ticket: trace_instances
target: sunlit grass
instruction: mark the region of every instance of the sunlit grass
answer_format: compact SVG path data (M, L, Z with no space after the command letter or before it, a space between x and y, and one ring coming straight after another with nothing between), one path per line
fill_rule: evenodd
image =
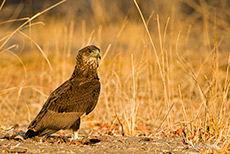
M229 50L225 44L226 40L222 30L224 28L227 36L229 32L225 24L213 22L214 17L204 17L204 23L199 22L193 23L198 16L191 16L183 21L183 15L175 4L168 8L172 10L168 15L153 12L150 16L139 17L143 8L138 11L133 3L137 16L135 21L119 14L120 22L106 24L102 20L93 26L91 21L87 20L79 21L67 21L61 18L40 18L38 22L26 17L27 23L20 28L12 28L1 32L0 71L1 69L0 84L0 124L9 126L17 123L25 127L36 115L51 92L62 83L70 77L75 65L75 57L79 49L89 44L94 44L100 47L103 56L99 70L102 87L99 103L94 111L83 119L83 123L89 121L101 121L105 123L110 123L118 118L123 125L125 134L136 135L135 128L143 125L159 131L167 127L183 128L188 136L192 136L196 132L202 134L190 141L187 137L188 142L208 141L213 136L216 140L217 145L224 136L226 145L230 144L227 140L229 131L229 97L230 77L229 73L230 61ZM109 16L100 12L93 14L98 21L100 16L107 20ZM95 10L106 7L101 2L95 5ZM222 17L215 19L222 21ZM30 22L31 22L29 27L25 27ZM4 23L2 27L8 26Z

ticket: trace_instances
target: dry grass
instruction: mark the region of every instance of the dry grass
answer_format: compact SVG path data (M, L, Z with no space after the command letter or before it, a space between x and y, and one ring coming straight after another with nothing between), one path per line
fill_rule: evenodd
M106 4L104 0L95 2L93 16L81 21L70 20L64 16L59 18L51 17L42 17L42 11L31 18L25 18L25 22L18 27L9 27L7 23L1 24L0 51L1 68L0 83L0 125L8 126L17 123L26 126L38 112L51 91L71 76L75 63L75 57L77 50L88 44L95 44L101 48L103 57L99 70L102 85L102 89L99 102L95 110L88 116L84 117L84 121L101 121L108 123L115 121L117 115L124 127L125 133L135 135L135 127L143 125L160 130L166 127L183 127L188 136L198 131L202 134L190 142L207 141L213 136L216 140L216 146L223 137L226 141L224 151L229 144L229 115L230 79L229 70L230 64L229 37L230 30L225 16L228 12L219 5L214 9L204 1L200 0L200 5L190 0L181 1L193 7L195 11L187 16L181 12L179 2L175 0L166 5L169 2L161 1L157 6L164 6L163 10L142 4L143 8L137 11L138 5L135 0L131 5L131 9L126 16L114 8L112 17L110 12L106 13ZM139 17L144 10L145 16ZM115 13L116 22L112 20ZM223 11L218 13L214 10Z

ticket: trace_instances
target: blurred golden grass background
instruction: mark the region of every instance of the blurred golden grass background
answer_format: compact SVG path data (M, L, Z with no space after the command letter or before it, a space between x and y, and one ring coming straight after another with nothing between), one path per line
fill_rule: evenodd
M70 77L75 65L75 57L79 49L89 44L94 44L101 48L102 59L99 71L102 87L100 99L96 108L90 115L83 118L83 127L86 122L98 121L106 123L116 122L117 116L124 126L126 134L136 134L135 128L142 125L159 130L166 127L183 127L190 133L200 130L216 137L229 137L229 99L230 95L229 88L230 84L229 67L230 61L229 42L230 30L229 21L230 12L228 0L211 1L199 0L188 0L156 1L150 0L138 2L145 19L144 23L133 1L116 0L112 2L107 0L87 1L67 1L32 20L16 31L15 30L34 15L55 4L50 2L42 9L23 17L22 11L28 6L23 3L15 5L7 5L7 0L0 11L0 43L1 47L0 54L0 126L10 126L16 124L26 127L36 115L51 92L62 83ZM153 45L148 35L148 30L153 41ZM144 25L145 21L148 26L147 30Z

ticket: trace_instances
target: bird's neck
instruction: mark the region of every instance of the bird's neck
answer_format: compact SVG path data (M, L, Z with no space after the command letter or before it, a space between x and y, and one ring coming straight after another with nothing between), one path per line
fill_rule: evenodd
M75 67L74 71L71 78L89 78L87 79L92 78L98 78L97 69L91 68L90 66L86 65L77 64Z

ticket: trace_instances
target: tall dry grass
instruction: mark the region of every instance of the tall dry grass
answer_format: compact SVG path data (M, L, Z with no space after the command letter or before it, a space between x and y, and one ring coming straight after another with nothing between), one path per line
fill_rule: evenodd
M127 14L116 8L116 3L110 4L117 9L109 10L106 14L107 6L106 1L101 0L93 2L93 15L79 21L76 15L70 13L60 17L46 16L42 14L51 9L40 12L34 16L15 20L9 19L1 23L0 58L1 78L0 87L0 126L7 126L17 123L25 127L31 121L38 112L52 90L53 90L70 77L75 65L75 56L80 48L89 44L95 44L101 48L103 58L99 67L99 71L102 87L99 103L94 111L88 116L84 117L83 124L90 121L101 121L107 123L117 122L117 118L122 122L126 134L137 134L135 128L143 125L159 131L166 127L183 127L188 135L196 131L202 132L207 135L200 135L194 142L201 140L207 141L212 135L217 139L216 144L224 137L229 138L229 93L230 79L229 75L230 59L228 37L230 30L226 18L228 11L223 9L220 14L222 5L213 6L201 0L199 4L191 0L175 1L161 1L156 7L143 3L139 6L137 2L133 1ZM181 11L181 3L185 4L194 9L192 14L186 14ZM19 20L25 20L18 28L11 25ZM52 5L57 9L61 6Z

